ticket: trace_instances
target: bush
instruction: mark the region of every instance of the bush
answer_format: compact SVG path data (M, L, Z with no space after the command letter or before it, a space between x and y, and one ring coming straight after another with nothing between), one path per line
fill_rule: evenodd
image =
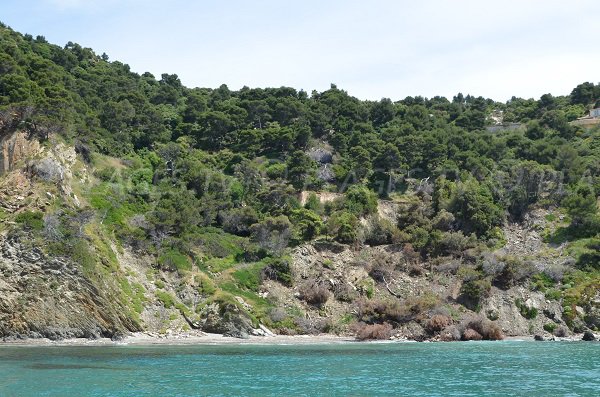
M557 324L555 323L545 323L543 327L544 330L550 333L554 333L557 327Z
M527 306L523 300L520 298L515 299L515 304L519 310L520 314L527 319L533 319L537 317L538 313L538 312L537 308Z
M283 215L276 217L269 217L259 223L254 224L250 227L251 235L251 240L257 244L268 252L277 254L282 252L284 248L286 248L292 234L292 225L287 217Z
M361 230L362 238L366 244L373 246L388 244L392 243L398 233L397 228L392 223L385 219L383 219L378 216L370 217L368 224Z
M265 260L266 265L263 269L261 275L262 279L269 279L277 281L287 286L292 286L293 277L289 259L285 258L271 258Z
M352 185L345 194L343 206L346 210L358 217L361 216L374 213L377 211L377 198L375 194L366 187L358 185Z
M463 299L466 306L470 308L475 309L478 307L481 300L489 296L489 293L491 288L491 284L490 279L486 278L484 279L471 279L463 282L460 291Z
M300 286L299 291L301 297L304 301L308 303L319 307L326 303L329 298L330 298L331 294L328 288L324 285L314 280L307 282Z
M452 319L448 316L440 314L436 314L431 317L427 323L426 327L425 327L427 331L431 334L437 333L441 331L447 327L452 324Z
M383 255L378 255L373 257L370 261L364 264L365 269L371 278L378 282L382 282L389 281L393 272L395 267L394 263L391 262L387 256Z
M453 326L451 326L441 331L440 336L440 340L443 341L448 342L453 341L457 341L461 339L461 334L457 327Z
M501 328L496 323L489 321L491 322L487 322L487 326L483 332L483 336L488 340L500 340L504 339L504 335Z
M219 214L219 219L222 226L223 230L229 233L241 236L250 236L250 227L259 221L258 216L254 208L247 206L246 207L234 208L228 211Z
M483 340L502 340L504 336L501 328L494 322L482 317L477 317L466 321L463 325L465 330L463 333L463 340L481 340L479 339L470 339L470 337L478 338L477 337L478 334ZM475 331L476 334L474 334L468 330Z
M343 302L351 302L355 300L357 296L355 289L346 282L338 282L334 287L333 293L336 300Z
M311 319L300 317L296 317L294 321L296 328L300 334L316 335L329 332L331 329L331 319L327 318L319 318Z
M480 334L476 331L470 328L468 328L463 332L462 336L462 340L467 341L476 340L476 341L484 339L483 338L481 334Z
M16 221L24 226L24 228L31 230L42 230L44 226L43 217L43 213L36 211L26 211L18 214L15 219Z
M366 340L383 340L390 339L392 335L393 329L392 325L388 323L378 324L370 324L360 323L356 328L356 339L363 341Z
M176 250L171 249L161 254L158 259L158 263L161 268L173 271L187 271L191 270L192 266L187 256L183 255L183 254Z
M359 222L357 217L351 213L346 211L337 211L330 216L327 222L327 226L328 234L341 243L345 243L349 244L355 242L358 236L358 226Z
M568 336L569 331L567 327L563 326L559 326L554 330L553 334L558 337L564 337Z
M517 258L510 256L501 259L501 261L504 265L501 271L496 276L494 279L494 284L503 289L509 289L521 281L530 277L537 272L531 262L524 262Z

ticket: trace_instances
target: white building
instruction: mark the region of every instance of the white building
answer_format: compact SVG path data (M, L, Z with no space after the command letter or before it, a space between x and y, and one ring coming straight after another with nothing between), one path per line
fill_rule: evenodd
M598 108L590 110L590 117L593 118L600 118L600 108Z

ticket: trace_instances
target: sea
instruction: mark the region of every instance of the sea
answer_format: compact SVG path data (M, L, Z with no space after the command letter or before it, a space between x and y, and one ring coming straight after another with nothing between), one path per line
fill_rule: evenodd
M182 396L492 396L579 396L600 397L600 342L555 342L499 341L493 342L420 343L343 343L300 345L274 345L270 344L151 346L0 346L0 397L13 397L156 396L173 397Z

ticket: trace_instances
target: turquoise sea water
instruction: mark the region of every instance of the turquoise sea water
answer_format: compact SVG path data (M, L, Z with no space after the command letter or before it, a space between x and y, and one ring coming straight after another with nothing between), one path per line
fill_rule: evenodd
M600 343L568 342L506 342L346 344L279 346L266 345L182 346L36 347L14 347L0 346L0 397L53 396L67 397L74 396L378 396L600 396Z

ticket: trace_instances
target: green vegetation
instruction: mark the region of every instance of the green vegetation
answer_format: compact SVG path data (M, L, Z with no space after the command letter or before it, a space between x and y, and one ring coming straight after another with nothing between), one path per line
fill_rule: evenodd
M534 307L531 307L527 306L523 300L519 298L515 299L515 304L519 310L521 315L527 319L532 319L536 318L538 314L538 310Z
M58 201L44 211L19 211L13 219L21 230L42 241L48 253L72 258L97 280L117 272L117 260L112 243L152 255L154 268L195 278L200 293L236 303L232 296L242 296L258 306L255 318L266 318L269 304L257 296L261 282L267 278L291 287L293 282L288 249L308 241L349 244L355 246L393 244L403 251L407 271L422 275L421 262L443 259L460 261L461 295L467 305L475 310L493 286L507 289L531 279L533 287L568 306L585 303L598 285L600 264L600 219L597 196L600 189L600 128L585 129L569 123L600 102L600 85L582 83L566 96L543 95L539 100L514 98L504 103L460 93L452 98L407 97L401 100L362 101L333 85L326 91L308 93L291 88L192 88L184 87L176 74L136 74L129 66L71 42L62 48L49 43L41 36L22 35L0 25L0 133L22 130L44 142L52 136L75 147L81 161L89 165L91 181L81 188L82 207L77 208ZM575 263L558 277L543 275L523 258L503 258L488 262L484 254L507 243L500 227L507 221L522 222L533 207L551 210L545 220L557 224L547 235L548 242L563 244ZM306 300L318 306L328 301L330 291L315 283L303 286ZM121 280L122 299L140 313L140 289ZM494 123L492 116L505 122L520 123L520 128L485 129ZM374 284L364 281L356 293L372 299ZM167 308L175 305L174 297L160 290L156 296ZM537 314L517 303L524 317L533 318ZM394 216L385 218L386 205L394 206ZM310 195L302 207L302 191L318 191ZM322 202L317 194L340 193ZM315 148L325 148L323 155L315 155ZM155 285L162 290L165 283L156 279ZM11 218L2 210L0 220ZM339 301L348 294L338 291ZM370 273L384 275L383 268Z

